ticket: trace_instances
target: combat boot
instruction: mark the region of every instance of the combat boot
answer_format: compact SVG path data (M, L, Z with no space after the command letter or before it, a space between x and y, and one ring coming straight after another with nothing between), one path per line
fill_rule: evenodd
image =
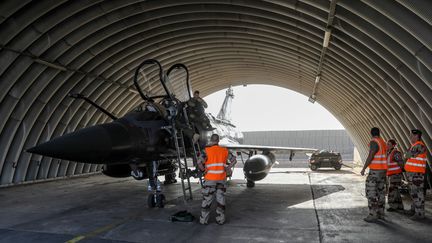
M220 216L216 217L216 223L219 225L223 225L225 223L225 219L224 215L218 215Z
M200 217L199 222L201 225L208 225L207 219L206 221L204 218Z
M377 213L377 217L378 219L385 220L385 215L384 208L381 208Z
M377 221L378 219L378 217L376 216L374 216L370 214L365 218L364 217L364 221L369 222L367 223L372 223Z
M217 221L215 222L219 225L223 225L224 223L225 222Z

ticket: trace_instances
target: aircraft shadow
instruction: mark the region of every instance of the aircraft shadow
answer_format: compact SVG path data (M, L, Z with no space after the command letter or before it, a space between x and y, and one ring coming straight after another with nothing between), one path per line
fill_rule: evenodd
M270 171L269 174L295 174L302 173L327 174L355 174L355 173L349 170L335 170L330 168L328 169L320 169L316 171L312 171L308 169L293 171L295 170L279 171Z

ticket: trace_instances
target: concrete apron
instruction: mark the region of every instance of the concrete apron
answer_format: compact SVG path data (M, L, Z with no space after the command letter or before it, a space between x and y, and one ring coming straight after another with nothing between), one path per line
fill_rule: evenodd
M210 225L206 226L199 225L197 221L190 223L170 222L169 216L181 210L189 210L194 216L199 217L201 199L199 185L194 181L194 200L187 204L183 203L180 183L165 187L168 203L164 209L149 209L146 204L147 200L146 183L129 179L115 179L99 175L82 178L0 189L0 242L180 242L401 242L426 241L432 238L431 223L432 214L430 199L427 203L427 219L421 222L410 221L405 215L394 213L386 213L387 220L372 225L361 220L367 215L367 202L364 196L364 178L348 169L337 171L329 169L313 172L305 168L274 168L267 178L257 183L255 188L246 188L241 169L236 170L227 192L226 225L220 226L214 222L215 213L211 215ZM409 208L409 202L405 201L405 207Z

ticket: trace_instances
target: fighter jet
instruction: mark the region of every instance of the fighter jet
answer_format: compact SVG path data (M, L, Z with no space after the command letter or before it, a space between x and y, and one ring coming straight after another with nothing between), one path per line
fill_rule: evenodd
M193 197L189 178L193 176L201 179L201 175L196 167L199 155L213 133L219 134L221 138L221 144L241 156L245 152L249 157L244 163L244 172L248 187L253 187L256 181L263 179L276 161L273 151L283 150L291 152L290 159L297 152L312 152L316 149L244 145L240 144L244 135L230 122L230 105L234 96L231 88L229 88L220 112L217 117L207 114L202 108L189 104L192 99L188 68L182 64L172 65L165 73L159 61L153 59L149 59L142 62L136 69L133 81L134 87L144 102L123 116L119 118L95 103L85 96L78 93L68 94L72 98L82 100L90 104L111 118L112 122L91 126L56 138L28 149L28 152L65 160L87 163L104 164L102 174L113 177L126 177L131 176L136 180L149 179L148 188L150 192L148 199L148 207L164 207L165 198L158 176L165 175L165 184L176 183L176 171L179 170L179 176L181 180L185 199ZM191 159L195 168L189 169L188 163ZM256 153L262 151L261 155Z

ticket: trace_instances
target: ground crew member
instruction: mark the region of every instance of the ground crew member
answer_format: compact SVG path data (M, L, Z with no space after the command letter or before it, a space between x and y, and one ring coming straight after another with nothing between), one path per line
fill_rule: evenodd
M387 143L387 163L388 167L387 171L387 175L389 183L388 196L388 201L389 207L386 211L392 212L404 209L401 196L399 190L402 184L402 170L404 162L403 159L402 154L397 148L397 144L394 139L390 139Z
M375 127L371 129L371 133L372 139L369 145L370 149L369 154L360 175L364 175L367 167L369 167L369 173L366 180L366 196L368 200L369 215L363 219L367 222L375 222L379 218L384 219L385 191L385 186L387 166L386 153L386 143L380 136L380 129Z
M216 222L220 225L225 224L225 199L226 185L227 171L230 171L235 164L236 160L234 156L229 153L228 149L219 146L219 137L217 134L213 134L209 145L205 149L202 161L199 161L198 165L201 171L204 171L204 183L202 191L203 197L201 214L200 219L200 224L207 225L209 220L210 210L215 194L217 203L216 214L217 212ZM231 162L229 166L227 163L228 159Z
M411 217L412 221L413 220L425 219L425 211L424 207L425 203L424 186L424 175L426 170L427 158L427 149L425 145L421 140L422 131L415 129L411 131L411 147L406 154L406 161L404 169L405 169L408 182L409 189L412 200L411 210L407 212Z

